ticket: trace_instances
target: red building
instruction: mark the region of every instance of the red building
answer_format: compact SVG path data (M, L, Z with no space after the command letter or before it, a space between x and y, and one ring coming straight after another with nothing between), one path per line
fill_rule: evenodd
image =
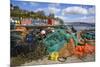
M48 25L52 25L53 24L52 19L48 19Z

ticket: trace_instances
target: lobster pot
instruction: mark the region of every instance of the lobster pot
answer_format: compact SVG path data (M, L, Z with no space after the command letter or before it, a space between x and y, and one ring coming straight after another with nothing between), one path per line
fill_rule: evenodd
M64 45L65 43L66 45L71 37L72 39L72 35L71 34L67 34L64 30L60 29L56 29L55 32L52 33L48 35L47 36L44 40L44 43L47 48L47 49L49 53L54 52L56 52L60 50ZM74 36L74 38L75 38L75 37Z
M59 51L63 46L65 42L66 43L64 32L65 31L60 30L56 30L55 32L48 35L47 38L44 39L44 43L47 48L48 52L50 53L55 51Z

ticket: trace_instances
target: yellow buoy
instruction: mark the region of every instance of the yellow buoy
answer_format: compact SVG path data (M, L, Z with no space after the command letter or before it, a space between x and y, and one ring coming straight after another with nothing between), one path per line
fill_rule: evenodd
M57 61L59 56L58 52L52 52L50 56L50 60Z

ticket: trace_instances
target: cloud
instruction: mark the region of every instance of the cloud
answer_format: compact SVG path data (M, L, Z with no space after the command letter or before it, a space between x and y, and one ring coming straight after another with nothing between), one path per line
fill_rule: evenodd
M58 16L54 16L57 17L63 20L65 24L68 22L74 22L76 20L62 15Z
M30 2L30 5L34 6L38 6L39 4L35 2Z
M89 8L88 11L89 14L95 14L95 7L91 7L93 8Z
M60 9L53 7L49 7L45 8L38 8L33 11L35 12L40 11L44 11L45 13L45 15L53 14L57 15L56 14L61 11Z
M44 8L39 8L34 11L35 12L40 11L44 11L46 9Z
M84 14L82 15L86 14L84 15L88 14L88 13L87 9L81 7L75 6L71 7L68 7L62 10L62 14L64 15L71 14Z
M68 22L78 22L91 23L95 23L95 16L86 16L75 18L69 18L68 16L64 16L62 15L60 16L56 16L54 17L58 17L62 19L65 23L66 24Z
M24 5L27 5L27 3L25 2L21 3Z
M76 6L72 6L74 7L68 7L62 10L62 16L65 16L64 18L66 19L63 21L70 22L82 22L91 23L95 23L95 7L88 8L88 9L82 7ZM73 16L73 18L68 16L72 16L71 15ZM92 14L93 14L93 15L92 16ZM79 16L81 17L78 17ZM67 15L67 16L66 16L66 15Z
M56 14L61 10L54 7L48 7L46 8L37 8L35 11L35 12L40 11L44 11L46 15L53 14L57 15Z
M23 2L22 3L23 7L24 6L28 5L30 7L34 7L39 6L39 3L34 2L30 1L27 2L27 1Z
M61 11L60 10L60 9L53 7L48 7L48 12L51 13L55 14Z
M50 15L50 13L56 14L61 11L60 7L59 9L60 5L59 3L49 3L48 6L47 11Z

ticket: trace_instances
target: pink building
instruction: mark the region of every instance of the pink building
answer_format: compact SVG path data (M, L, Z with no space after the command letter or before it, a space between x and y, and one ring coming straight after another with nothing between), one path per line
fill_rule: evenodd
M32 23L32 19L22 19L21 21L21 25L31 25Z

